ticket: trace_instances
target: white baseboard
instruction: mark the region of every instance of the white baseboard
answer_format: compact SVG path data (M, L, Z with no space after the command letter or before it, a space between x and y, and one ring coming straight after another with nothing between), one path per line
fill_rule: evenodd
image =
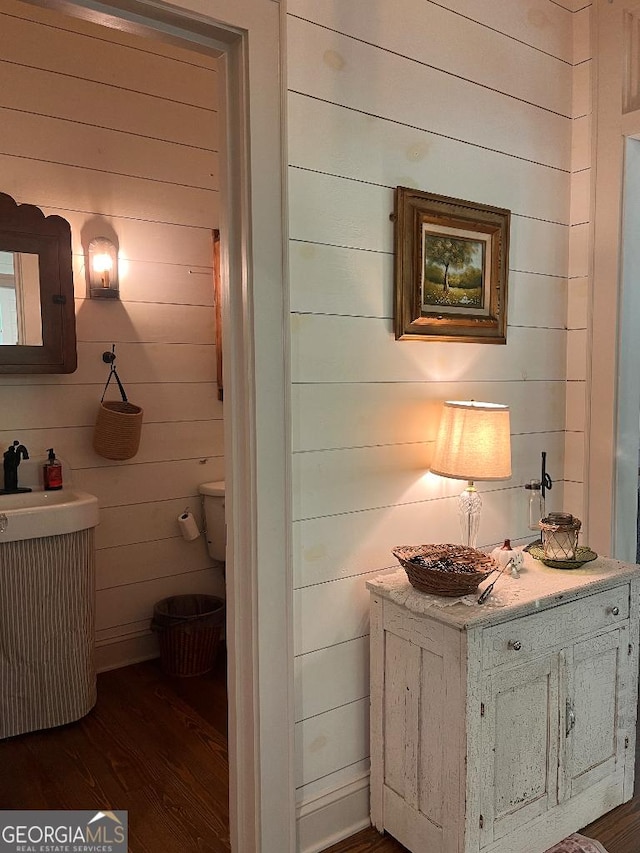
M346 838L370 826L369 791L369 773L367 772L352 781L333 790L297 804L297 853L317 853Z
M103 639L98 639L96 643L95 654L96 670L100 672L111 670L159 657L158 641L155 635L149 632L143 634Z

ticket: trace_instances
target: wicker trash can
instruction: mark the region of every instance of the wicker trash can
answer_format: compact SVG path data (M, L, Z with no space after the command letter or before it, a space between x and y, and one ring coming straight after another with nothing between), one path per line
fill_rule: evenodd
M195 676L205 674L213 668L221 640L225 619L225 603L223 599L211 595L195 594L189 594L169 597L156 603L150 628L158 634L162 668L166 675L184 677Z

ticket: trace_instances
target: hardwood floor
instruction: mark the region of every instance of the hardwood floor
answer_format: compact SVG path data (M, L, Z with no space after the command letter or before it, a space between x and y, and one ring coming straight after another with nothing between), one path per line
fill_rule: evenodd
M70 725L0 741L0 809L126 809L129 814L129 849L133 853L227 853L230 849L228 827L228 763L226 741L226 697L223 654L215 671L206 677L186 679L166 678L156 660L99 675L97 705L88 717ZM640 853L640 784L634 799L585 828L583 833L602 842L609 853ZM370 828L330 848L329 853L407 853L397 841ZM640 737L636 757L636 778L640 780Z
M80 721L55 729L23 735L0 742L0 809L126 809L129 814L129 850L135 853L226 853L230 850L228 824L228 769L226 727L226 698L224 660L220 654L220 664L211 675L186 680L163 677L157 660L102 674L98 678L98 702L94 710Z
M580 832L586 836L601 842L609 853L640 853L640 797L636 796L633 800L614 810ZM391 837L386 835L382 836L373 828L369 828L330 848L324 853L407 853L406 849Z
M601 842L609 853L640 853L640 732L639 730L636 746L635 794L632 800L615 809L580 831L585 835ZM391 837L386 835L382 836L373 828L369 828L330 848L324 853L406 853L406 849Z

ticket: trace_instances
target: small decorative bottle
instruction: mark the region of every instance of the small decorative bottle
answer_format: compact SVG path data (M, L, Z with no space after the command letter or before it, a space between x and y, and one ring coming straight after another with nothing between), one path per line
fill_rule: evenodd
M537 479L532 479L529 484L524 485L526 489L530 490L529 505L529 520L528 525L530 530L539 531L539 522L545 515L545 502L542 494L541 481Z

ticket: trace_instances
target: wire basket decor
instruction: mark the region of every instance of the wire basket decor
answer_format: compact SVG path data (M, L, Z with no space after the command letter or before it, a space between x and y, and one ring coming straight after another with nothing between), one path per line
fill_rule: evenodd
M581 520L569 513L559 512L550 512L547 517L543 518L539 521L539 526L542 532L542 540L545 558L549 560L562 561L574 561L578 545L578 536L582 525Z
M412 586L422 592L447 597L455 597L474 593L480 584L497 566L490 556L467 546L448 544L432 544L428 545L402 546L393 547L392 552L406 571L408 579Z

